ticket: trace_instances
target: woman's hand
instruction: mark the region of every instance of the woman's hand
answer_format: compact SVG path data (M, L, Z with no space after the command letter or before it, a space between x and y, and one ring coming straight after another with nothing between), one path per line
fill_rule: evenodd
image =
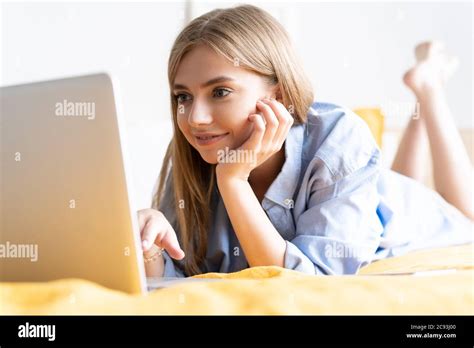
M251 171L264 162L274 154L280 151L294 120L292 116L287 110L284 105L274 99L265 99L257 101L257 109L262 111L263 116L256 114L251 114L248 119L254 124L253 132L244 144L236 150L229 150L226 156L218 156L218 163L216 167L216 174L218 179L227 178L237 178L247 181ZM234 156L229 155L234 151Z
M183 259L185 255L178 242L176 234L173 228L169 223L165 216L159 211L154 209L144 209L139 211L138 212L138 220L144 254L145 253L150 250L154 242L159 247L160 247L165 249L170 257L179 260Z

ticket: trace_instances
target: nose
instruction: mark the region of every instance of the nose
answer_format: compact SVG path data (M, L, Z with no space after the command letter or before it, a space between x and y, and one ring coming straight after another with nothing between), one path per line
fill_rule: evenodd
M195 100L190 111L188 115L188 122L190 126L195 127L199 127L199 126L212 124L213 120L210 110L205 103Z

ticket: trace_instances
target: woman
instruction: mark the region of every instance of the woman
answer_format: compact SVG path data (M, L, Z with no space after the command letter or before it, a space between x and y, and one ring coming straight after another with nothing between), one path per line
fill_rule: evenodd
M410 122L391 171L381 168L380 152L364 122L350 111L335 105L313 102L312 90L283 27L265 11L253 6L240 6L235 8L214 10L195 19L179 34L171 50L168 75L170 84L174 134L165 157L153 206L138 213L148 276L180 277L209 272L231 272L254 266L275 265L311 274L353 274L363 265L378 259L425 247L471 242L473 210L469 185L463 184L471 173L469 160L451 119L442 89L444 66L438 47L427 42L416 50L419 62L405 77L405 83L415 92L421 107L421 118ZM428 135L433 157L437 194L414 180L422 177L423 138Z

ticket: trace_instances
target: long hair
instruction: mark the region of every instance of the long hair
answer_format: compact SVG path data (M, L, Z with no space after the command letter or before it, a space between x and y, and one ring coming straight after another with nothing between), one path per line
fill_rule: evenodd
M156 209L162 204L174 204L177 219L176 224L178 239L186 255L184 261L184 271L189 276L202 273L207 249L207 235L210 227L212 195L216 185L215 174L215 166L204 161L197 150L192 147L178 128L177 119L178 103L172 93L173 86L178 67L184 55L198 45L206 45L235 64L258 74L267 79L270 84L279 86L282 102L292 115L296 124L305 123L308 110L313 101L313 93L311 85L304 72L287 33L280 23L263 9L250 5L243 5L225 9L215 9L192 20L180 33L173 44L168 62L168 78L169 82L174 135L167 149L160 174L157 191L154 195L152 206ZM172 185L174 202L161 202L166 185ZM181 202L184 206L179 206L176 202Z

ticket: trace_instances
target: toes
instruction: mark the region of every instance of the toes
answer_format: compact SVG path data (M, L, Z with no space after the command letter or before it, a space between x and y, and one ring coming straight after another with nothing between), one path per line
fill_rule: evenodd
M428 42L423 42L417 45L415 49L415 55L418 63L419 62L424 61L436 55L441 54L444 50L445 46L443 42L439 41L426 41Z
M419 44L415 47L415 54L417 62L423 61L424 60L428 57L429 47L430 43L428 42L424 42Z

